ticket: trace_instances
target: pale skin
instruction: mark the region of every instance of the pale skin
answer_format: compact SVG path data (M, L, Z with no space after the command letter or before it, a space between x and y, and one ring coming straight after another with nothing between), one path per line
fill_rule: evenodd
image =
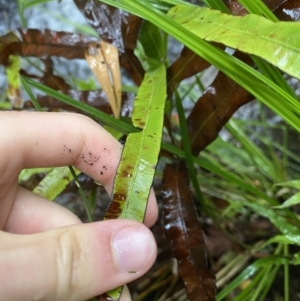
M110 195L122 150L121 145L99 125L87 117L78 114L62 113L14 112L0 112L0 231L0 292L1 300L20 301L44 300L55 301L83 301L103 293L113 288L127 283L143 275L152 265L156 256L156 246L153 236L147 227L152 226L157 218L157 208L154 192L150 193L145 221L145 225L134 221L117 219L84 224L71 212L57 204L44 199L18 186L18 175L23 168L66 166L71 164L103 185ZM122 301L132 300L126 288L121 297ZM101 175L103 165L108 165Z

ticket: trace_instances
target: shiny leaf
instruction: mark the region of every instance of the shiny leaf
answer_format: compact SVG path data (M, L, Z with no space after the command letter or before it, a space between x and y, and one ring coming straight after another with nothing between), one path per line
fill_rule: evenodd
M73 0L79 9L84 15L89 23L97 32L102 40L112 44L117 47L120 55L120 65L125 68L128 73L136 84L140 85L144 75L144 71L140 62L134 54L139 33L142 22L142 19L127 12L103 3L101 1L93 0Z
M300 202L300 192L297 193L293 195L293 196L289 198L280 205L278 206L273 207L279 209L282 208L286 208L294 205L298 205Z
M169 16L187 29L194 33L201 38L210 41L221 43L232 48L260 57L266 60L292 76L300 78L298 59L300 52L300 24L296 23L278 22L273 22L261 17L252 14L242 17L232 16L207 8L195 8L183 5L180 5L173 8L169 11Z
M289 1L283 0L274 0L274 1L277 5L276 9L275 14L280 20L291 21L296 21L296 22L300 21L300 16L299 12L300 8L300 0L287 0ZM268 7L268 2L274 2L271 0L266 0Z
M136 133L132 133L128 135L114 183L112 196L112 200L106 212L105 219L122 218L128 218L143 222L146 210L147 203L159 155L162 135L164 108L166 97L166 71L163 64L160 67L146 74L134 103L132 118L132 124L143 131ZM99 300L119 300L121 292L121 288L117 288L101 296Z
M205 90L203 94L198 100L192 110L187 120L191 144L192 152L195 156L217 137L219 132L225 124L235 112L240 107L253 99L253 96L228 77L221 72L220 71L212 84ZM235 56L240 59L250 64L251 62L248 56L241 53L236 53Z
M118 169L113 190L112 201L107 211L106 218L128 218L143 221L145 212L146 205L156 166L160 149L163 121L164 105L166 97L165 68L162 64L158 69L147 73L135 100L132 116L132 121L134 126L143 130L138 133L132 133L128 135L122 155L121 162Z
M185 284L187 296L190 301L208 301L215 300L216 289L215 278L208 266L204 233L200 224L197 218L196 211L193 203L192 196L189 186L189 178L187 170L183 162L178 164L170 164L165 167L162 183L164 211L164 215L165 233L170 243L173 256L178 260L179 273Z
M174 90L179 84L182 80L197 74L197 73L201 72L206 69L211 65L201 57L196 54L188 48L184 47L179 57L168 69L168 83L170 84L171 94Z

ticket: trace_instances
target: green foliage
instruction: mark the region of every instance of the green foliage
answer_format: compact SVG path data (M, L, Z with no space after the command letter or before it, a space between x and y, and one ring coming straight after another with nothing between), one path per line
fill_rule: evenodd
M182 100L195 92L196 89L203 90L197 83L192 87L185 87L185 95L176 94L176 111L179 117L179 133L175 142L182 141L183 149L162 140L163 117L166 86L165 77L167 38L171 35L230 77L285 120L290 125L299 132L300 128L299 116L300 112L299 101L288 86L277 68L254 56L252 56L261 73L205 41L217 41L260 57L289 73L299 78L298 64L299 46L297 35L299 24L278 22L273 13L260 1L241 1L252 14L243 18L226 15L206 8L202 8L177 0L152 1L142 0L106 0L102 1L143 17L147 21L142 28L138 46L135 51L147 72L144 82L139 89L132 118L133 125L124 120L117 120L92 107L74 100L70 97L27 78L22 78L22 84L37 108L41 109L30 88L35 88L59 100L80 110L121 133L129 134L116 180L113 194L117 195L118 191L125 190L120 217L128 217L142 221L160 147L177 157L186 160L194 189L203 208L209 208L206 212L226 230L226 225L235 225L235 220L245 221L259 217L271 223L276 230L276 234L254 245L242 244L247 249L242 255L244 264L227 267L233 274L217 295L217 300L251 301L264 300L278 272L282 269L284 274L285 301L289 301L289 265L300 265L299 253L292 254L289 250L290 245L300 246L298 214L292 208L299 204L300 200L299 171L300 158L289 150L285 143L277 143L267 134L272 127L264 121L241 121L233 119L226 125L226 131L231 137L229 141L218 138L202 152L200 158L192 155L186 122L185 111ZM228 10L221 0L205 0L208 6L226 13ZM48 185L44 190L43 195L51 199L63 188ZM221 213L211 200L215 197L226 201L228 205ZM273 55L275 46L285 59L284 64ZM93 86L93 82L83 83L75 80L76 85L82 88L89 88ZM62 173L53 180L59 186L64 187ZM263 253L264 258L249 262L251 255ZM28 2L18 1L21 7L20 12L27 6L39 1ZM259 133L248 128L254 125L264 130ZM288 126L281 126L282 134L284 138ZM117 298L119 294L119 287L112 297ZM51 179L51 173L44 179L45 183ZM225 23L230 30L223 34ZM257 25L259 31L255 33L253 24ZM86 210L90 212L89 204L85 202ZM167 12L172 5L180 5ZM135 91L137 87L129 87L129 91ZM153 133L158 134L154 144ZM143 152L151 146L151 152ZM278 36L272 37L274 29ZM179 91L186 84L180 84ZM256 34L257 42L252 39ZM129 173L128 166L133 166Z
M19 89L20 87L20 77L19 73L20 69L20 57L18 56L11 55L9 59L10 63L10 64L6 69L6 71L8 83L13 89Z
M167 37L162 30L155 26L151 23L145 22L142 27L139 37L140 47L136 50L138 56L141 60L146 71L150 71L155 69L161 65L165 61L166 57Z
M273 22L259 16L251 14L244 16L232 16L207 8L196 8L184 5L180 5L171 9L168 14L171 18L199 37L207 41L213 42L217 42L246 53L255 55L268 61L276 66L286 73L300 79L299 68L295 63L299 55L300 40L297 34L300 28L300 24L296 22Z
M128 218L137 220L142 222L144 218L147 202L155 171L159 155L162 136L164 110L164 106L166 98L166 73L164 65L161 64L158 68L147 73L140 87L136 98L134 104L132 116L132 124L143 131L136 133L132 133L128 135L116 177L114 185L112 206L118 206L119 209L118 218ZM109 210L106 217L110 219ZM115 201L117 205L113 204Z
M243 0L238 1L252 14L255 14L263 16L272 21L275 22L279 21L278 19L271 10L267 7L265 3L259 0L253 0L251 1Z
M33 192L49 200L53 200L63 191L73 178L73 177L68 167L59 167L55 168L48 173L46 177L44 177L42 181L40 181L38 185L34 188ZM80 172L81 171L76 170L76 171L77 176Z
M134 14L138 15L151 22L172 36L192 50L197 54L218 68L222 72L227 75L275 112L293 126L296 130L300 131L300 126L298 118L295 113L300 114L300 107L299 102L286 91L267 78L244 63L233 58L233 57L199 38L195 34L188 30L183 26L174 21L173 19L147 4L146 1L128 0L121 0L117 2L110 0L104 0L103 2L126 10Z

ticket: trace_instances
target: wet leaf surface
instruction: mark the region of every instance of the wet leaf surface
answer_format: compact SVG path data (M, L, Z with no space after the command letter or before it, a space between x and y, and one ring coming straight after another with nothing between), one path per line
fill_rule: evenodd
M185 165L181 163L167 166L164 172L163 184L166 218L166 231L172 247L173 254L178 260L180 273L185 283L190 301L215 300L215 280L207 265L206 245L201 226L198 222L189 187L189 178ZM9 34L4 37L0 38L0 63L7 66L9 54L25 56L35 56L44 59L45 71L40 81L46 85L105 112L111 115L112 111L103 92L97 91L88 91L82 92L71 90L65 80L53 74L51 56L61 56L69 59L85 57L86 46L97 39L69 33L21 29L19 38L14 34ZM212 84L197 101L187 121L193 154L196 155L214 140L220 130L238 108L252 99L251 95L220 72ZM74 0L89 22L97 31L99 35L104 41L113 43L118 49L120 53L120 64L137 85L141 85L144 74L144 69L133 52L136 46L143 22L140 18L114 8L95 0ZM179 57L168 69L167 83L170 97L181 81L202 71L211 65L188 49L184 47ZM265 3L272 8L280 19L298 21L300 17L299 11L300 0L266 0ZM132 173L130 169L132 160L126 161L120 172L125 184L119 187L119 192L114 191L114 199L120 201L129 192L123 193L124 188L133 187L131 174L140 174L137 185L145 181L145 176L142 165ZM220 250L220 244L232 246L229 239L211 228L207 230L210 250L214 256L219 256L227 250ZM75 110L70 106L65 105L47 96L37 96L41 106L54 110L60 109ZM122 93L122 115L127 116L131 115L133 95ZM140 143L135 149L148 148L148 143L137 137L140 133L134 133L127 141L128 145ZM238 15L243 15L247 13L236 1L227 1L233 14ZM143 220L144 204L132 212L128 211L125 216L139 216L139 220ZM144 131L145 123L139 117L135 117L134 125ZM117 300L119 295L118 291L116 296L104 294L101 300ZM277 223L282 222L269 210L265 215ZM120 207L118 204L111 212L110 218L118 217ZM139 190L132 188L130 192L140 202L141 195ZM238 58L246 62L251 63L247 55L238 54ZM160 53L156 48L154 59L160 59ZM140 154L130 152L131 156L139 157ZM156 163L152 163L151 170L153 174ZM263 208L248 206L255 211ZM145 93L141 98L148 99L149 95ZM144 117L144 111L138 113ZM213 244L217 239L219 244ZM152 50L149 57L154 54ZM30 107L28 102L26 107Z
M60 56L68 59L79 58L85 59L85 55L88 48L91 44L98 48L99 43L96 38L65 32L59 32L47 30L25 29L18 29L21 39L14 33L10 33L0 38L0 63L6 66L8 71L11 64L9 58L11 55L20 56L35 56L41 58L44 63L44 71L41 77L29 74L24 70L20 70L20 74L37 79L42 83L51 88L62 92L84 102L91 104L92 101L102 99L106 100L115 97L116 101L115 115L119 117L120 111L122 115L129 115L132 108L132 95L121 94L121 85L119 71L119 57L116 51L111 58L112 52L109 45L104 42L100 42L100 46L104 49L105 56L102 58L96 57L96 67L102 66L101 62L104 60L106 69L96 68L98 78L103 79L105 74L108 75L107 80L103 85L106 91L111 79L113 79L112 92L107 94L111 97L103 97L102 92L91 91L87 92L77 92L70 90L70 85L61 77L54 74L51 56ZM57 107L56 103L51 99L46 100L48 97L40 96L39 98L43 103L48 102L46 107ZM102 106L102 103L94 105L104 109L105 112L111 113L111 110L106 108L106 104ZM13 101L14 107L21 107L21 101ZM11 93L15 100L20 93L16 94L17 89L13 89L14 94ZM125 106L121 108L121 104L120 99Z
M277 17L282 21L299 21L300 19L300 0L263 0L267 7L272 10ZM237 15L242 16L248 14L247 10L246 10L238 0L225 0L225 3L233 15Z
M90 25L96 30L102 40L112 44L117 47L120 55L120 64L125 69L136 84L140 85L144 75L144 70L141 64L133 52L136 46L137 41L142 21L139 17L130 14L126 12L95 0L74 0L75 3L87 20Z
M202 58L185 46L181 52L180 56L168 69L168 74L169 94L171 95L180 83L183 80L187 78L197 74L203 71L211 65Z
M299 70L300 66L296 63L300 53L299 49L300 45L298 34L300 27L299 23L274 22L254 14L249 14L243 17L237 16L232 16L207 8L197 8L186 5L178 5L170 10L168 14L171 18L202 39L207 41L221 43L227 46L264 59L293 77L300 78Z
M146 210L148 199L152 184L160 150L162 134L164 110L166 97L166 72L164 64L152 71L147 72L135 100L132 116L132 124L143 131L136 133L132 133L128 135L114 182L112 200L106 212L105 219L123 218L127 218L143 222ZM119 300L121 292L120 287L100 297L100 300Z
M132 124L143 131L136 133L132 133L128 135L116 176L113 190L112 201L107 211L106 219L117 218L130 218L143 222L150 189L152 183L160 149L163 124L164 106L166 95L165 69L162 64L158 69L147 73L135 100L132 116Z
M250 101L253 100L253 96L221 72L220 71L212 84L205 90L203 94L196 103L187 119L187 122L191 143L192 152L195 156L217 137L219 132L226 123L238 108ZM236 57L246 62L250 63L250 59L249 56L237 52Z
M193 108L187 120L188 124L193 154L196 155L217 137L218 133L238 108L242 106L254 98L246 91L225 75L219 72L216 78L210 86L198 100L196 104ZM300 0L291 1L281 0L271 0L269 1L264 1L270 9L274 10L275 14L282 20L288 20L286 13L290 8L290 16L292 16L294 21L297 21L297 17L300 6ZM233 15L243 15L247 13L238 1L226 1ZM254 64L246 54L236 52L235 56L248 64Z
M165 233L170 243L173 256L177 259L178 263L179 273L185 284L188 298L191 301L210 301L215 300L216 288L215 277L208 267L205 239L201 225L198 220L195 208L193 203L192 196L189 186L189 179L188 172L183 162L176 164L170 164L165 166L162 183L164 212Z
M300 19L300 0L289 0L285 1L282 0L277 2L281 2L281 6L280 4L277 8L276 6L275 14L280 20L287 21L294 21L298 22Z
M65 32L60 32L48 30L26 29L18 29L21 39L14 33L10 33L0 38L0 64L7 66L9 55L18 55L23 57L30 56L42 58L48 58L52 56L56 56L63 57L67 59L85 58L85 52L86 44L92 42L97 42L95 38L77 34Z

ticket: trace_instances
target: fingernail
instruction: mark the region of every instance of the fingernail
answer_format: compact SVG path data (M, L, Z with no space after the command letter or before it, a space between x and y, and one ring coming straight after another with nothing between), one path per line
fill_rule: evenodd
M114 235L112 243L115 257L116 263L120 271L127 273L137 273L143 269L149 262L149 260L153 260L153 253L156 252L156 248L153 236L147 228L143 229L135 227L128 227L121 229Z

